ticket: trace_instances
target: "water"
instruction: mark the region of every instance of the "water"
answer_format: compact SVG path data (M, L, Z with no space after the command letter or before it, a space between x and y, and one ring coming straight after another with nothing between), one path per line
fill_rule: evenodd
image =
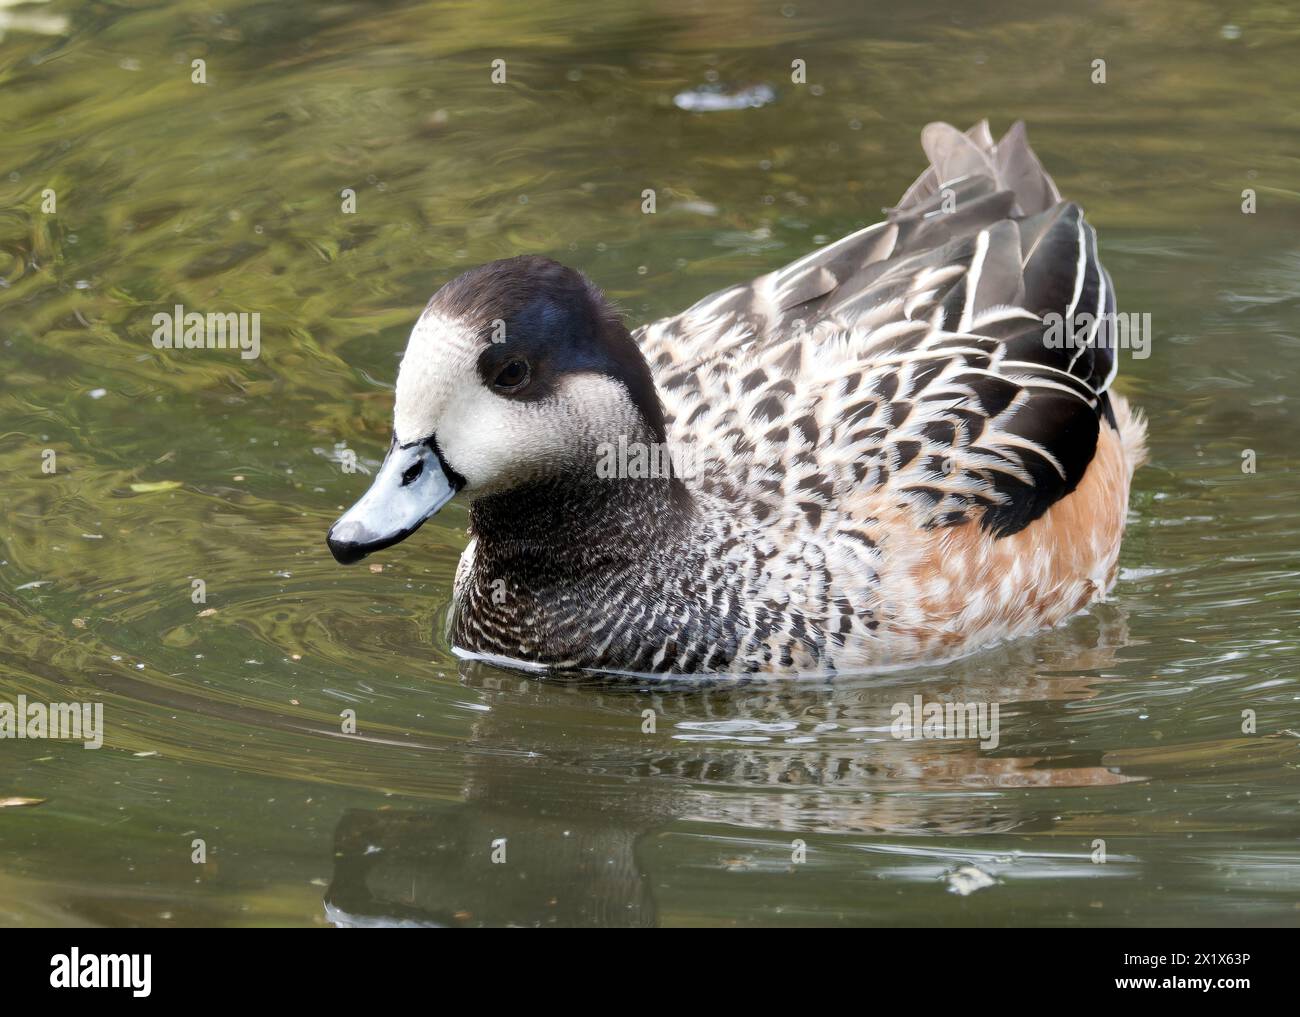
M1300 922L1300 731L1296 377L1300 376L1300 15L1271 4L1097 3L1074 15L1019 3L822 4L359 4L91 5L0 5L0 415L0 698L104 703L104 748L53 741L0 741L0 796L45 800L0 808L0 921L9 924L599 923L604 924L1289 924ZM339 568L322 543L326 526L366 485L337 462L344 442L372 469L387 445L392 382L405 335L430 291L468 265L533 250L586 270L640 323L875 220L922 167L917 132L931 118L966 125L987 114L999 131L1020 116L1063 191L1086 206L1124 309L1153 315L1151 357L1123 359L1118 386L1150 415L1152 464L1138 474L1115 598L1057 630L946 667L838 680L711 685L546 681L454 658L442 634L467 515L455 505L370 567ZM261 313L262 355L153 349L151 317L174 306ZM892 738L891 707L915 697L1001 704L1000 744ZM682 94L755 98L694 113L674 100ZM641 214L642 189L656 189L658 214ZM792 60L806 61L807 85L789 83ZM343 187L356 191L356 214L341 213Z

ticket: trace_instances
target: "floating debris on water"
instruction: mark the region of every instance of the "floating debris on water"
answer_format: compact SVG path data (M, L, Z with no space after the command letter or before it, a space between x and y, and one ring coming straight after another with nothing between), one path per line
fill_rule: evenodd
M695 199L675 203L672 208L675 210L712 217L719 213L719 207L711 202Z
M0 798L0 808L34 806L45 803L47 799L27 797L13 796L9 797Z
M692 112L710 112L736 110L762 107L776 100L775 90L770 85L760 84L729 93L722 85L706 85L679 93L674 97L673 104L680 109Z
M948 885L949 892L967 896L979 890L995 885L997 881L990 875L974 865L965 865L945 874L944 878Z
M21 12L11 13L4 8L18 6L21 0L0 0L0 40L3 40L9 31L25 32L50 36L66 34L69 26L68 18L60 14L52 14ZM49 0L32 0L33 3L43 3Z
M151 493L172 490L179 488L183 485L180 481L170 480L166 481L131 483L130 490L136 493Z

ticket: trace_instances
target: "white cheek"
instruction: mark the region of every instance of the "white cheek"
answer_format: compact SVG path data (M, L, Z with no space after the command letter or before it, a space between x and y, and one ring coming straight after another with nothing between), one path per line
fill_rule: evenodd
M623 385L600 375L574 375L565 379L553 395L542 401L513 400L496 395L479 384L454 395L439 419L436 432L440 448L449 465L466 479L466 493L479 494L593 465L596 445L617 440L620 434L635 440L641 433L640 419Z
M467 492L481 493L494 488L503 488L549 472L562 462L566 451L565 435L555 427L551 414L544 412L545 404L507 400L479 386L477 392L466 393L454 399L440 416L437 432L439 446L448 464L465 478Z

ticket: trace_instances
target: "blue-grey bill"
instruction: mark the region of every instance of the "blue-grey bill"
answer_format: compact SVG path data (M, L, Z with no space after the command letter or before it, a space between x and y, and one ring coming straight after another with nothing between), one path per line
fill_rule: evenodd
M346 564L355 563L371 553L399 542L412 533L455 495L457 488L447 475L432 441L402 446L393 444L367 492L332 525L327 536L327 545L337 561Z

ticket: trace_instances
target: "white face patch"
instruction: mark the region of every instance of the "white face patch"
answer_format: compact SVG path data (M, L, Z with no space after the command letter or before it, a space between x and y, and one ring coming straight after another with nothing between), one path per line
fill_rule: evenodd
M600 373L578 373L562 376L554 392L540 400L509 398L492 391L479 375L477 361L485 341L460 321L426 311L413 330L397 376L394 430L399 445L434 437L448 465L466 480L464 491L472 497L504 490L530 480L553 476L592 462L596 446L624 435L634 441L646 430L624 384Z

